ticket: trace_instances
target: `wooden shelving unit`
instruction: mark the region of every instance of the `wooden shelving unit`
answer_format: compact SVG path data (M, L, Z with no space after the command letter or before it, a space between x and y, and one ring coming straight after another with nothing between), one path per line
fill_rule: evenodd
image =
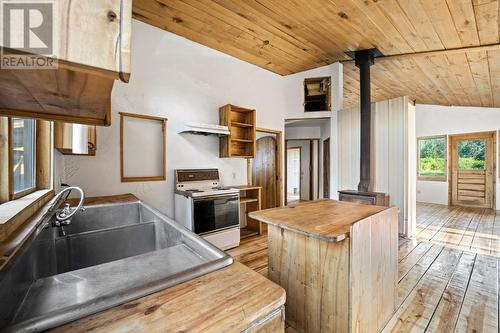
M248 213L255 211L261 210L261 186L241 185L243 186L236 186L240 191L240 210L245 213L246 219L246 226L241 228L240 233L240 238L243 239L251 236L258 235L262 234L266 227L263 223L248 217Z
M229 104L219 108L220 125L228 126L230 133L228 136L220 137L220 157L230 157L251 158L255 157L256 133L256 114L255 110L240 107Z

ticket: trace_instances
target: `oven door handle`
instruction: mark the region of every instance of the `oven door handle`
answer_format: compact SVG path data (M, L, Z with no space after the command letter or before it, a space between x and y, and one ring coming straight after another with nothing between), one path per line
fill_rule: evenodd
M220 194L222 195L218 195L203 197L199 197L193 198L193 201L197 202L198 201L212 201L227 200L225 201L234 200L238 200L239 198L239 194L229 194L231 195L224 194Z
M227 204L228 203L230 199L224 198L220 199L214 199L214 203L217 205Z

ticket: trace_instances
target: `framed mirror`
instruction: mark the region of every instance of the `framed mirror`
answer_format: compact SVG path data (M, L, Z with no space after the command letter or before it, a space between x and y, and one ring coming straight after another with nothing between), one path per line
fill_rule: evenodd
M167 118L146 115L125 113L120 112L120 154L121 182L131 182L162 181L166 179L166 132Z

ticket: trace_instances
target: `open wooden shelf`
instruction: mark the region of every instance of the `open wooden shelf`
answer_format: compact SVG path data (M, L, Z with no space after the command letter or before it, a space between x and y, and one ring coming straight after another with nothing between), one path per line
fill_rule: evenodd
M252 124L243 123L232 121L231 124L231 126L238 127L244 127L242 128L250 127L254 127L254 125Z
M244 204L253 202L257 202L260 200L257 198L240 198L240 204Z
M257 235L259 234L257 230L250 229L246 227L240 229L240 239L242 239Z
M249 217L248 213L261 210L261 186L243 185L241 186L235 186L240 192L240 203L241 205L240 210L244 213L246 224L240 221L244 226L240 228L240 237L241 239L255 235L260 235L266 230L264 224L260 222Z
M220 125L228 126L230 132L229 136L220 137L220 157L229 157L252 158L255 156L256 133L256 126L255 128L256 119L255 110L240 107L229 104L219 108Z
M236 142L251 143L253 142L253 140L247 139L231 139L231 141Z

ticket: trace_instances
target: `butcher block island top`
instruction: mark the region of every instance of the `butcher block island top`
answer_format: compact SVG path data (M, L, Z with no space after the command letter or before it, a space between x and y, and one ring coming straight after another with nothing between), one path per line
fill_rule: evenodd
M249 213L252 218L268 224L268 277L286 290L286 303L285 308L287 324L299 332L377 333L383 328L396 308L398 273L398 212L396 208L363 205L355 203L325 200L300 203L294 206L283 207Z
M368 205L362 205L348 202L331 200L321 200L305 202L294 205L264 210L250 213L249 216L262 222L317 238L328 241L336 242L344 239L349 236L350 229L353 224L368 217L387 209L387 207Z

